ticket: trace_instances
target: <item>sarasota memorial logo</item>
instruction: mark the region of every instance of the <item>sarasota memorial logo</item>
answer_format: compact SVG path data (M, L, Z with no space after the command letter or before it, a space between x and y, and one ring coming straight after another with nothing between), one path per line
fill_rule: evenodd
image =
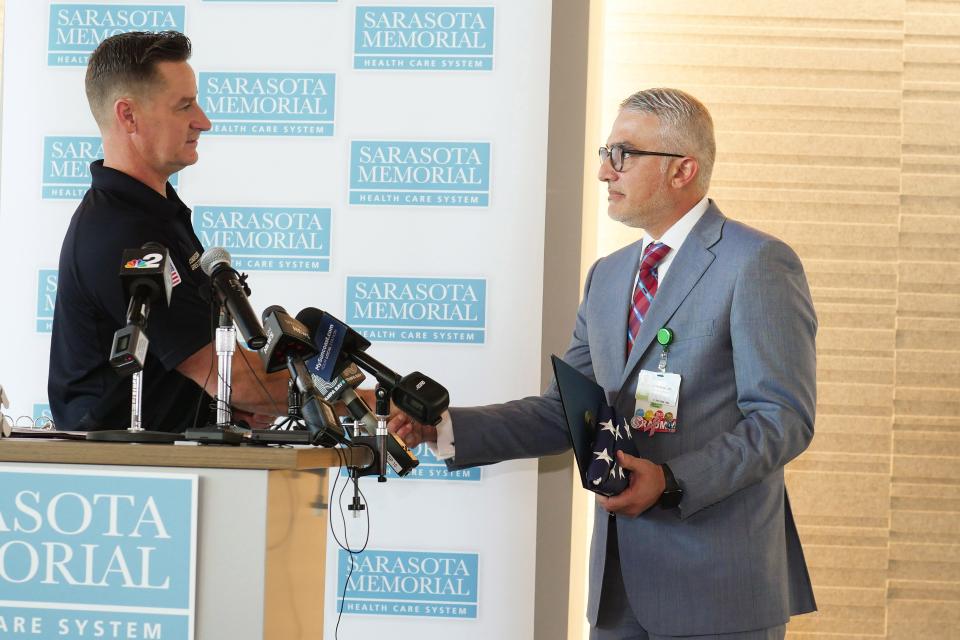
M47 333L52 332L52 323L57 291L58 277L58 269L39 269L38 277L36 332Z
M356 9L355 27L354 68L361 69L436 70L491 70L493 66L494 28L494 7L426 6L422 7L361 6Z
M421 343L483 343L485 338L486 298L486 279L424 278L385 276L366 277L348 276L346 298L346 322L370 340Z
M489 205L490 179L490 143L464 142L356 141L351 142L350 184L350 203L363 205L484 207Z
M48 66L86 66L91 52L106 38L116 34L137 31L157 32L162 31L184 31L185 7L180 5L98 4L79 3L75 4L51 4L48 35Z
M43 144L42 199L65 199L80 200L91 185L90 163L104 157L102 141L99 136L44 136ZM171 175L169 179L172 186L177 187L179 173Z
M212 123L211 135L275 136L332 136L334 132L336 74L332 73L282 72L271 73L259 72L201 72L199 79L199 103Z
M244 206L200 205L193 209L193 227L203 246L218 246L226 248L231 254L233 268L251 270L296 271L330 271L331 210L326 208L264 207Z
M0 482L5 490L0 495L0 638L90 638L166 640L175 639L188 640L193 637L196 530L197 480L196 475L58 471L0 467Z
M338 585L346 582L345 597L340 598L338 605L342 603L345 614L408 616L477 619L479 606L478 581L479 553L462 553L403 551L369 549L357 555L350 554L343 550L338 551Z
M482 467L477 467L453 470L448 469L444 461L438 459L428 445L423 443L412 450L418 459L420 464L407 475L404 480L416 479L421 480L456 481L465 481L476 482L481 480L482 474Z

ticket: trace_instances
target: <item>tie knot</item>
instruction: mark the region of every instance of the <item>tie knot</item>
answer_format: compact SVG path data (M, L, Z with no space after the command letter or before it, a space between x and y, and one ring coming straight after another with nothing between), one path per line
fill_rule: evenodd
M663 243L653 242L648 245L644 250L641 260L640 267L640 271L651 271L656 268L659 263L663 260L670 251L670 247Z

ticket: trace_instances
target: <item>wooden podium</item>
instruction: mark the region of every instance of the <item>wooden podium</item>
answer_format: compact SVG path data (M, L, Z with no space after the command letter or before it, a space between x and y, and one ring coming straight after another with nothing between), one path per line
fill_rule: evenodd
M0 438L0 463L28 471L31 467L46 470L82 467L87 470L148 471L152 473L196 473L199 477L195 623L195 639L230 638L234 640L290 640L323 638L323 622L328 491L326 469L340 466L346 458L347 464L370 465L373 456L369 449L338 450L307 447L215 446L180 443L175 445L106 443L25 438Z

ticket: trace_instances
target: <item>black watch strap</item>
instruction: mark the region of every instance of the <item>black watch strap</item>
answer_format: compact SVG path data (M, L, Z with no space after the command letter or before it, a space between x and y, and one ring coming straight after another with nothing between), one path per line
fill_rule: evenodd
M676 480L672 471L666 463L660 465L664 474L665 484L665 488L659 500L659 506L665 509L674 508L678 506L683 496L683 491Z

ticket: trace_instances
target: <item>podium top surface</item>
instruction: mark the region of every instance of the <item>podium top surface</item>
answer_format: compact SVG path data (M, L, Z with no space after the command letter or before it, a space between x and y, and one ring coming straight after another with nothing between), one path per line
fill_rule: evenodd
M113 443L23 438L2 438L0 442L0 462L21 462L137 466L286 470L304 470L336 467L356 462L363 466L373 460L370 449L335 449L312 447L290 447L198 445L190 443L176 444L147 444Z

